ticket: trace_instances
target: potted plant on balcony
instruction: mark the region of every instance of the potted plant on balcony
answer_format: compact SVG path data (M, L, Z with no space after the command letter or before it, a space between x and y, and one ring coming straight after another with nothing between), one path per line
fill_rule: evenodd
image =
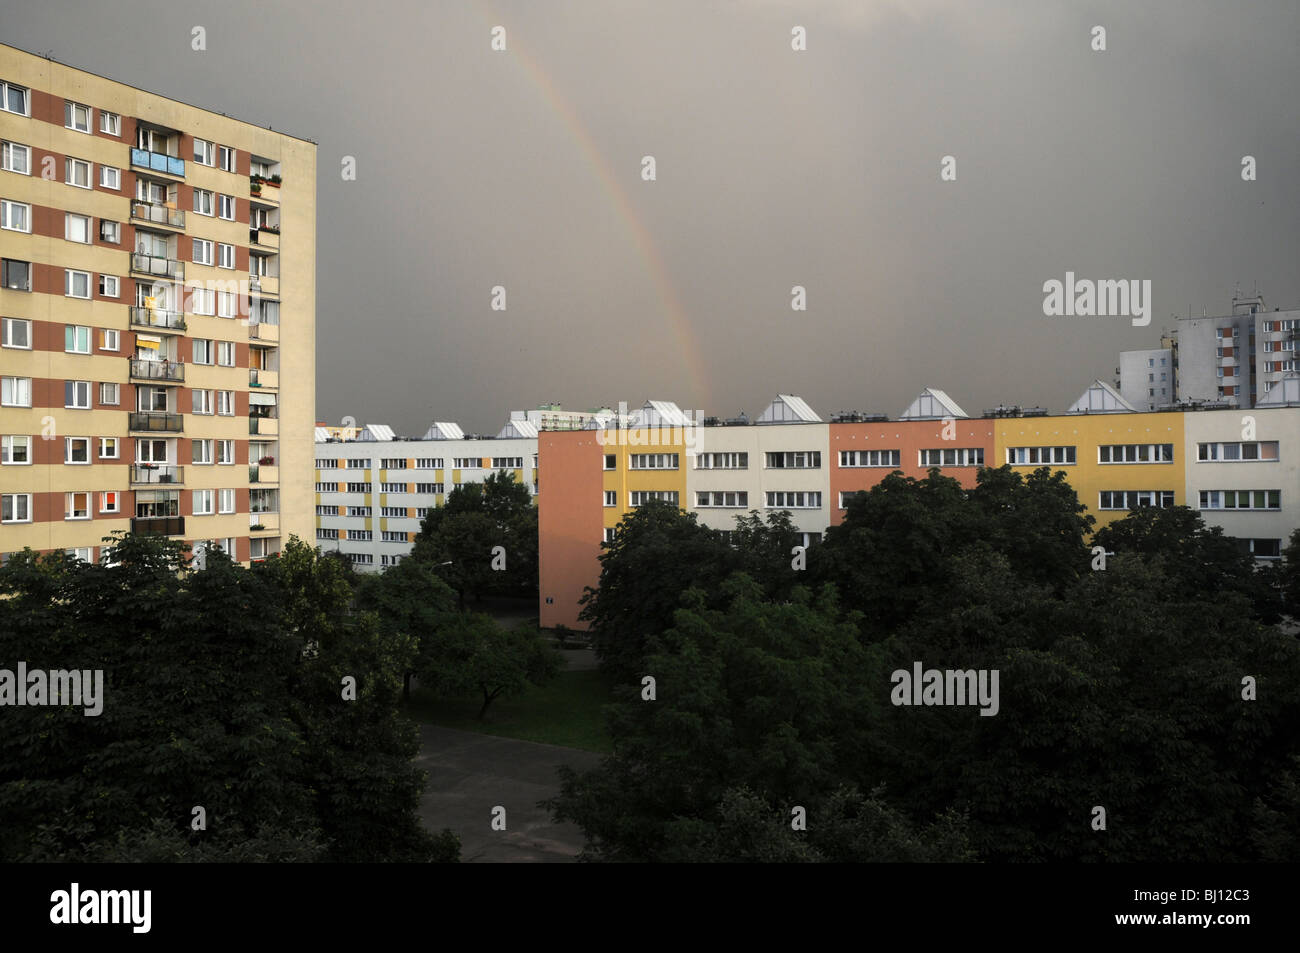
M259 465L274 465L274 458L271 456L264 456L258 460Z
M265 180L268 184L272 185L278 188L281 183L281 178L280 174L273 174L269 179Z
M265 525L259 522L250 526L250 531L258 531L266 529Z

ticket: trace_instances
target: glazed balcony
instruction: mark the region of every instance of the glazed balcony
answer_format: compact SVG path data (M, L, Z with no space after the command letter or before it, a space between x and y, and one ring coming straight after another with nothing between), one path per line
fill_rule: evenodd
M185 229L185 211L142 201L133 201L131 205L130 218L131 222L170 229L181 230Z
M184 482L184 467L164 464L146 463L129 464L129 480L131 485L138 485L179 484Z
M149 255L137 252L131 255L131 273L154 277L164 277L179 280L184 280L184 263L178 260L160 256Z
M139 380L164 383L174 382L179 383L185 381L185 365L178 363L167 361L145 360L132 358L130 362L130 379L134 381Z
M183 313L159 309L133 306L130 310L130 325L137 327L148 328L163 332L183 333L187 328Z
M179 158L138 148L131 147L131 167L146 169L163 174L184 178L185 174L185 161Z
M171 516L167 517L137 517L131 519L131 532L138 535L157 536L183 536L185 532L185 518L180 516Z
M183 431L183 415L179 414L162 412L130 412L129 417L129 431L144 433L179 433Z

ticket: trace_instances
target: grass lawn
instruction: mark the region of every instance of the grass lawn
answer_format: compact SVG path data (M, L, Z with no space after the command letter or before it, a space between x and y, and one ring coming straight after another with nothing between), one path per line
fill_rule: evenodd
M406 711L416 721L452 728L606 753L612 750L604 725L602 706L612 701L607 684L598 670L563 672L544 687L531 686L524 694L512 697L500 697L493 701L483 721L478 720L477 713L481 703L481 696L446 699L435 698L427 690L413 689Z

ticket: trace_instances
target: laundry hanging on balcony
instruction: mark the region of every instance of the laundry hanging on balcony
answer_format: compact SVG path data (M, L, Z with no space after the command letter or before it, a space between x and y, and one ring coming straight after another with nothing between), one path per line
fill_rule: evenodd
M152 336L136 334L136 347L155 351L159 350L162 342L161 338Z

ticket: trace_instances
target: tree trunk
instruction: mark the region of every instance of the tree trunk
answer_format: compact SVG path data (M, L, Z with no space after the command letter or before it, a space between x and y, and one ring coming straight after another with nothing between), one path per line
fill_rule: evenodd
M499 693L499 689L490 693L484 687L483 692L484 701L478 713L478 719L483 720L491 703Z

